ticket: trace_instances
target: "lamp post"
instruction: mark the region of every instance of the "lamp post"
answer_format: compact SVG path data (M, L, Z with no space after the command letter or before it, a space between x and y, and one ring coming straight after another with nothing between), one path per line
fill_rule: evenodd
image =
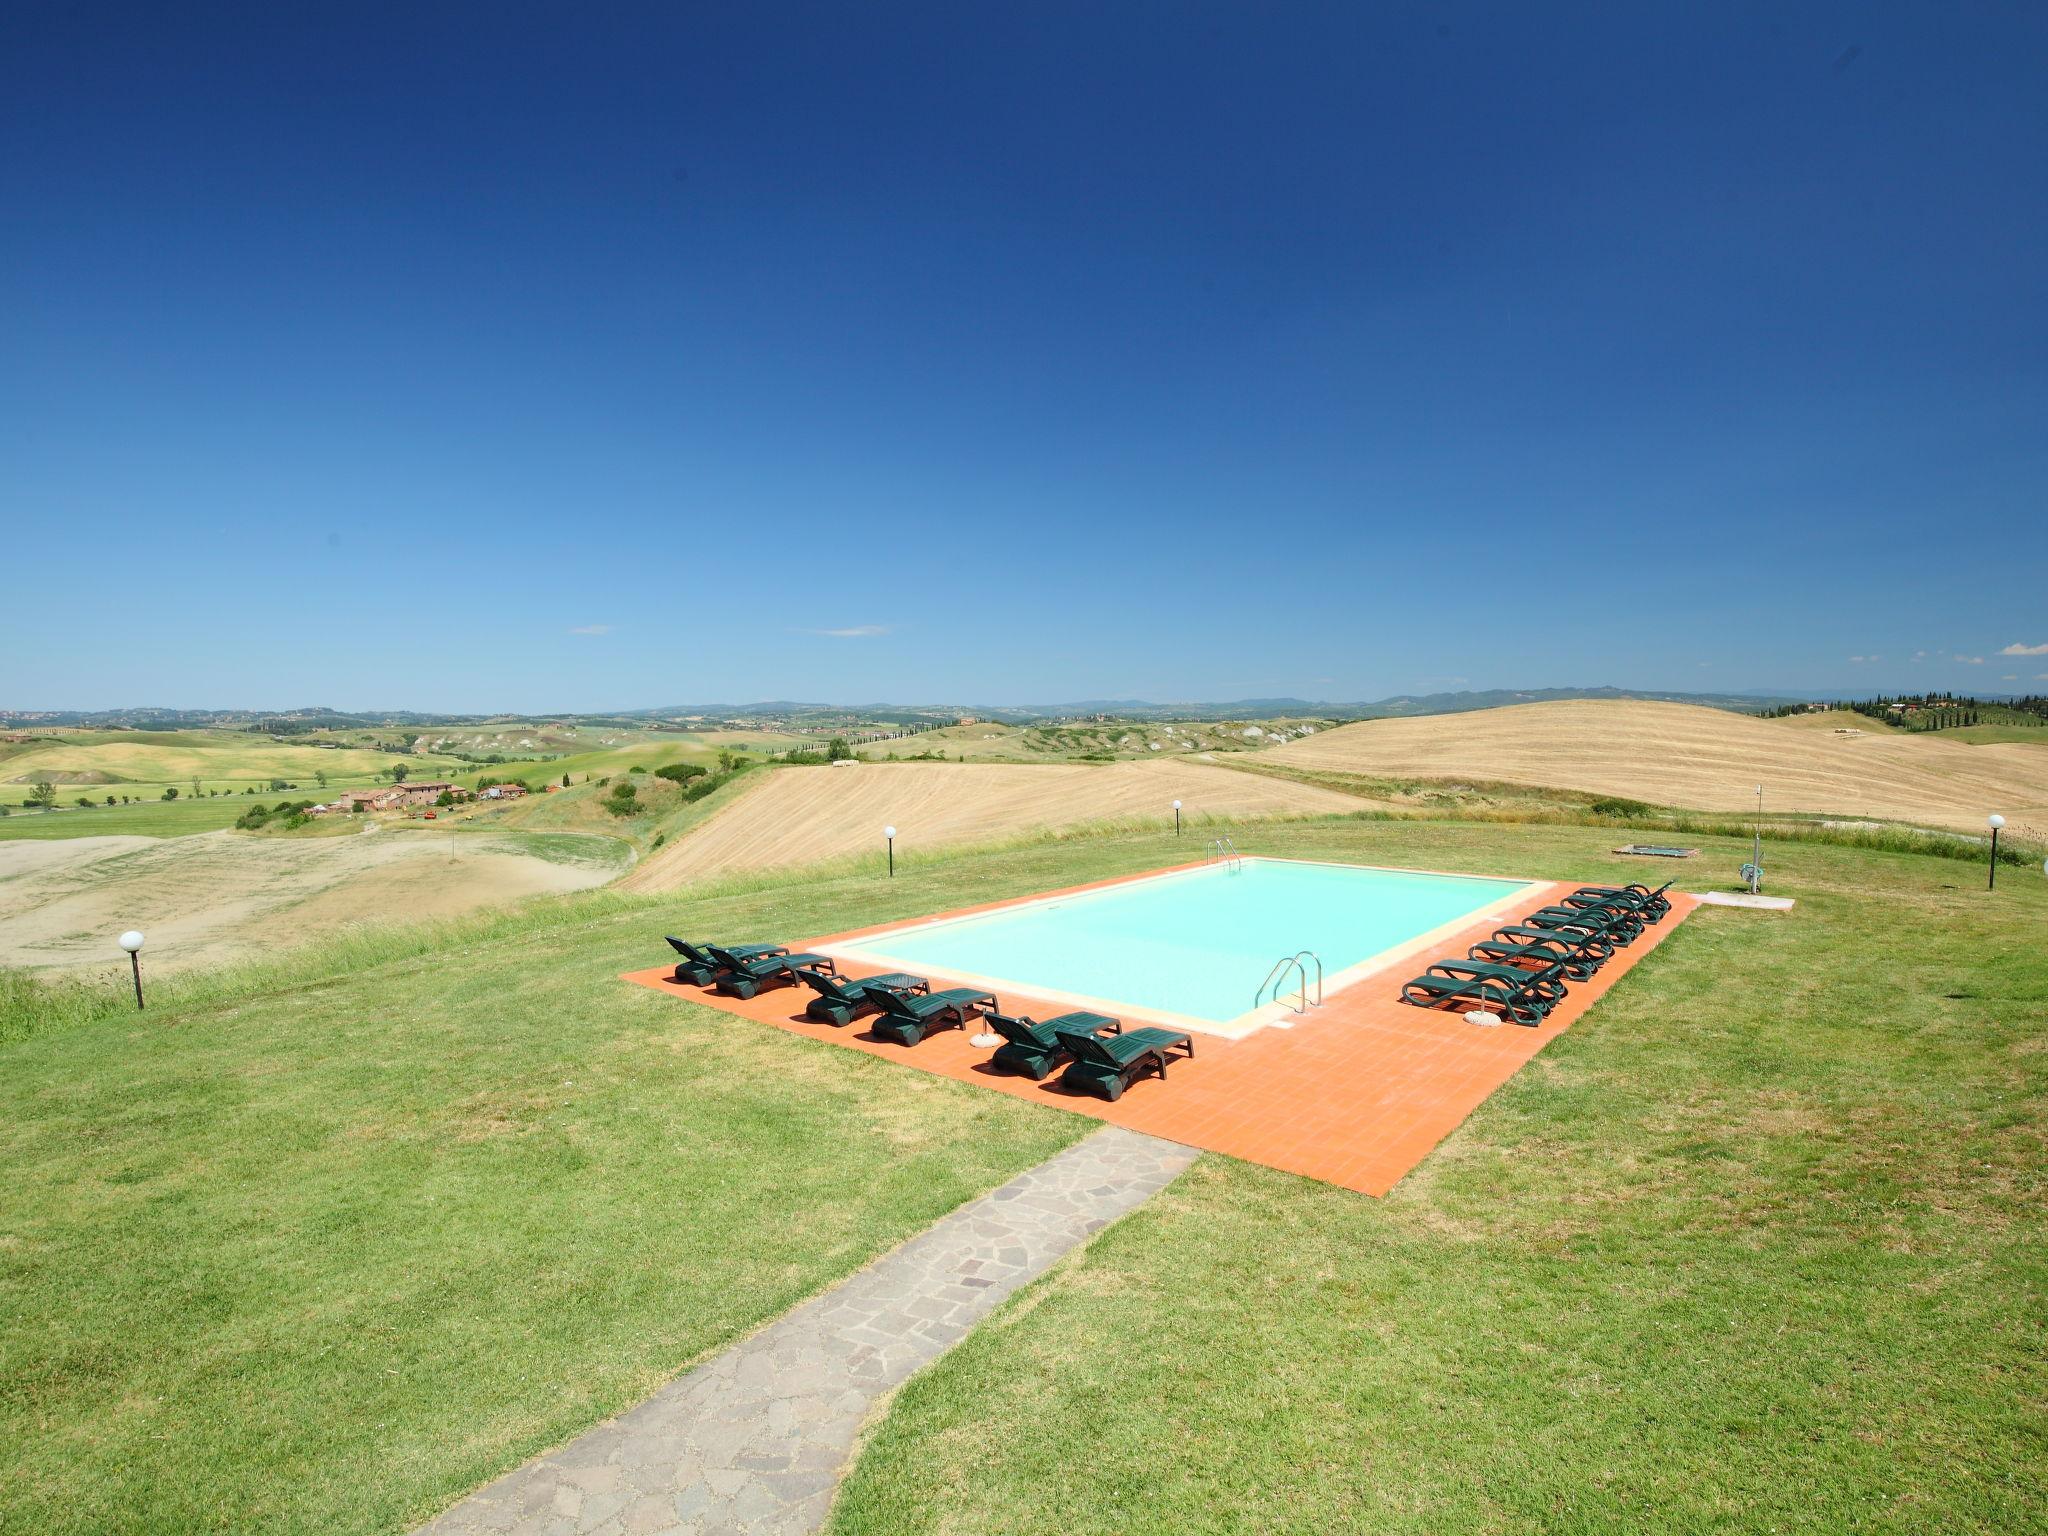
M1171 803L1174 814L1175 837L1181 836L1181 820L1182 800L1176 799Z
M889 877L893 879L893 843L898 831L893 825L887 825L883 830L888 849L888 865Z
M1763 811L1763 787L1760 783L1755 786L1757 801L1757 814L1753 829L1753 850L1750 881L1751 894L1759 894L1761 886L1761 818Z
M2005 823L2002 815L1993 814L1988 817L1988 825L1991 831L1989 870L1987 889L1995 889L1995 883L1999 832Z
M118 940L119 947L128 953L131 963L137 1007L141 1011L144 1006L143 992L139 972L139 953L145 942L144 935L140 931L130 930L122 934Z

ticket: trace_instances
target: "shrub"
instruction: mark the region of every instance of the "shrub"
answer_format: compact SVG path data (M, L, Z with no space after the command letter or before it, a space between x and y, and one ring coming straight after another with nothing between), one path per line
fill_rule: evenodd
M655 776L680 784L704 776L707 770L700 765L680 763L661 766L655 770Z
M1653 814L1653 808L1646 803L1622 797L1604 797L1592 801L1589 807L1593 814L1621 818L1645 817Z
M638 764L634 764L629 767L628 773L633 774L645 774L647 771L643 765Z
M167 786L164 791L161 797L164 801L175 801L179 795L178 789L174 786Z

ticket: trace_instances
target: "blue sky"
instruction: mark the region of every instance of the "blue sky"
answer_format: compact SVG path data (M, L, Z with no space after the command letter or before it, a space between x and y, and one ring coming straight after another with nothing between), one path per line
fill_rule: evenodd
M1343 699L1494 685L2013 691L2048 685L2048 8L2021 6L1195 6L520 7L31 6L16 0L0 80L0 708L287 705L548 711L762 698L1002 702L1098 697Z

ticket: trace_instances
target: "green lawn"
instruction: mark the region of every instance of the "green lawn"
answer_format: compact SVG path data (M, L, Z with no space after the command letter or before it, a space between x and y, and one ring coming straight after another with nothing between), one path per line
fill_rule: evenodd
M1988 897L1977 868L1937 859L1780 845L1772 884L1801 903L1790 917L1704 909L1381 1203L1217 1157L1029 1291L899 1396L836 1509L837 1534L917 1532L2021 1532L2048 1520L2042 1136L2048 1128L2048 880L2010 871ZM1497 868L1493 841L1554 850L1592 836L1562 829L1369 829L1316 838L1328 852L1459 868ZM1556 852L1511 860L1526 872L1555 871ZM1733 846L1708 848L1714 870L1737 856Z
M468 944L347 974L270 985L238 1001L207 1002L197 981L162 986L148 1015L117 1015L0 1046L0 1452L0 1532L399 1532L496 1473L637 1400L695 1358L729 1342L1090 1128L1086 1122L765 1030L617 982L617 971L660 959L665 927L703 928L711 914L671 901L628 911L604 896L555 904L547 921L484 920ZM824 931L873 910L874 881L813 895L793 889L729 901L719 920L741 932ZM969 874L892 894L898 902L968 900Z
M230 825L254 803L272 804L290 796L265 794L257 797L234 796L168 801L153 798L125 806L84 808L62 805L48 812L10 807L10 814L0 818L0 839L55 839L97 836L175 837L219 830ZM94 788L80 787L65 798L95 792ZM104 798L104 787L96 789L96 797ZM296 798L316 798L303 793Z
M2048 1070L2048 881L2012 870L1988 898L1977 867L1954 860L1785 844L1771 858L1773 887L1801 899L1791 917L1713 910L1697 915L1382 1203L1215 1157L1024 1295L896 1399L840 1504L845 1532L2038 1530L2043 1506L2042 1105ZM1091 1126L1086 1122L618 984L616 971L660 959L662 930L801 937L1168 863L1192 847L1151 832L916 862L900 877L784 878L683 900L590 895L465 925L452 942L356 942L299 968L169 983L148 1016L106 1014L0 1047L0 1532L397 1532L531 1453L566 1438ZM1493 873L1641 878L1601 828L1325 820L1234 829L1241 848ZM1746 849L1708 838L1703 859L1668 871L1724 885ZM0 985L0 1015L35 1010Z

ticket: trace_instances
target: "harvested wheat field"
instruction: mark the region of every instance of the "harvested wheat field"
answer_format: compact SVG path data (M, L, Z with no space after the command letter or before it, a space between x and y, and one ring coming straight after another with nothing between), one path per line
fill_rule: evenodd
M527 839L509 835L388 831L377 834L310 839L264 838L224 831L175 838L93 837L46 841L0 841L0 965L40 968L105 966L119 960L113 937L131 926L147 931L151 969L182 969L231 961L313 940L352 925L432 919L601 884L616 872L621 845L597 838Z
M1183 800L1185 817L1340 813L1359 809L1363 801L1342 793L1180 760L1106 765L870 764L841 769L781 769L723 813L632 871L618 883L625 889L660 891L719 874L801 864L849 854L880 851L884 825L899 827L899 853L946 844L995 841L1036 831L1114 819L1171 821L1171 801Z
M1643 701L1582 700L1538 703L1462 714L1367 722L1340 728L1261 754L1261 760L1303 769L1391 778L1466 779L1617 795L1665 806L1718 812L1753 809L1757 783L1764 785L1767 810L1875 818L1981 833L1988 812L2003 813L2016 830L2039 837L2048 832L2048 748L2029 745L1974 746L1880 728L1870 734L1850 736L1697 706Z

